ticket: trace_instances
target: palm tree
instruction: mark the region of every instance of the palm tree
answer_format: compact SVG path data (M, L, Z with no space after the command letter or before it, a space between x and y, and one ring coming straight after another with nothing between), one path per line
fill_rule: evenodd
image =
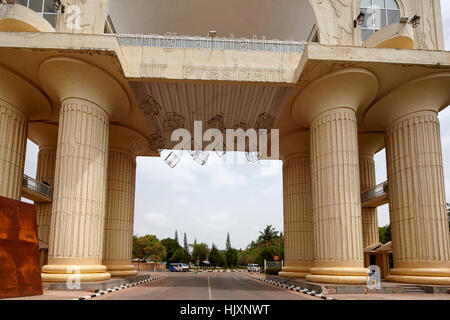
M269 247L271 242L271 241L277 238L278 238L278 236L279 232L275 230L276 229L271 226L273 225L267 225L264 230L259 232L260 234L259 239L258 237L258 242L263 243L267 243Z

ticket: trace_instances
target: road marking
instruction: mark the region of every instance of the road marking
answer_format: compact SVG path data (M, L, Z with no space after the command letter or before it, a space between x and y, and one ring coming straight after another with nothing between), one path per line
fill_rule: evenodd
M210 279L209 275L207 276L208 282L208 286L209 300L212 300L212 294L211 290Z

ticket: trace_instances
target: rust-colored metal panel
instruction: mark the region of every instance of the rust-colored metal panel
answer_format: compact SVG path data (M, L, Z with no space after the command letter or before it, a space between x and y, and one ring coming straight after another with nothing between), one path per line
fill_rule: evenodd
M20 297L25 296L39 295L43 294L39 260L39 244L37 232L36 211L34 206L29 204L1 197L0 198L0 298Z

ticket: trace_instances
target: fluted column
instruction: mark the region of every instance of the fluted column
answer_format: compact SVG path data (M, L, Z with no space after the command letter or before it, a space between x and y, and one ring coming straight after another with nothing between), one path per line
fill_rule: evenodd
M50 233L50 240L48 265L43 267L43 281L65 281L74 270L69 271L68 268L73 265L79 267L81 281L96 281L109 279L110 275L102 264L104 219L105 214L106 182L108 151L109 115L104 109L89 101L78 98L69 98L63 101L60 113L57 154L56 159L55 184Z
M283 161L283 182L284 216L284 236L285 242L284 259L285 263L280 276L287 277L305 277L312 265L313 255L313 241L311 191L311 181L310 158L309 153L301 153L289 157Z
M125 149L110 149L109 154L107 182L107 195L105 225L104 245L103 264L107 266L108 271L113 276L128 276L138 274L132 263L132 244L134 221L135 178L136 176L136 157L134 153Z
M0 196L17 200L21 199L22 182L26 150L27 130L27 118L24 113L8 103L0 99L0 186Z
M315 254L314 265L306 279L315 282L361 284L367 281L367 273L363 263L362 232L360 190L357 127L355 111L347 108L336 108L325 112L317 116L311 123L311 162L312 184L313 214L313 222L315 241Z
M389 188L391 230L392 236L394 264L389 280L399 282L450 285L450 259L449 236L446 205L439 121L435 111L421 111L411 113L393 122L385 131Z
M54 185L55 172L56 156L56 146L52 147L41 147L39 150L37 168L36 180L48 183L52 188ZM50 231L51 216L52 210L52 203L42 202L43 203L37 202L35 205L37 213L37 220L39 240L40 240L47 244L49 243Z
M362 208L362 219L363 241L363 248L366 248L368 246L379 243L379 236L378 223L377 208ZM360 170L360 178L361 192L372 188L376 186L375 164L374 160L374 156L371 154L360 154L359 158Z

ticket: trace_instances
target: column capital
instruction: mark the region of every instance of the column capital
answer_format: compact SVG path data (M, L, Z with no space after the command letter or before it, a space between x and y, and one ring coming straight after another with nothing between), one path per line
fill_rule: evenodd
M107 112L110 118L118 118L126 116L129 112L130 108L130 99L126 91L119 82L108 73L94 65L81 60L61 56L47 59L40 65L39 72L39 79L45 91L56 101L62 102L71 98L76 98L88 101L97 105Z
M121 151L131 153L136 157L137 156L147 155L150 147L150 143L147 137L136 131L132 129L123 126L111 124L110 129L110 136L109 140L110 144L110 151Z
M39 117L43 115L47 115L51 113L52 109L50 102L43 92L32 83L8 68L7 66L0 65L0 103L14 108L28 118L31 117Z
M359 151L360 157L365 155L374 157L372 156L381 151L385 146L384 133L382 132L378 133L377 131L373 133L360 133L358 136L358 141Z
M450 72L438 72L415 79L399 86L380 99L366 111L364 118L364 122L367 127L374 130L383 130L392 125L392 123L398 120L406 115L422 111L431 111L436 113L442 110L450 104Z
M295 157L295 155L304 154L309 154L310 150L310 133L308 129L304 131L300 131L282 136L280 139L280 156L281 160L286 161L288 158Z
M298 94L292 106L292 116L294 121L303 127L310 127L312 120L322 113L335 108L352 108L355 112L369 105L375 98L378 92L379 85L377 77L371 72L365 69L359 68L347 68L326 75L316 80L309 85Z

